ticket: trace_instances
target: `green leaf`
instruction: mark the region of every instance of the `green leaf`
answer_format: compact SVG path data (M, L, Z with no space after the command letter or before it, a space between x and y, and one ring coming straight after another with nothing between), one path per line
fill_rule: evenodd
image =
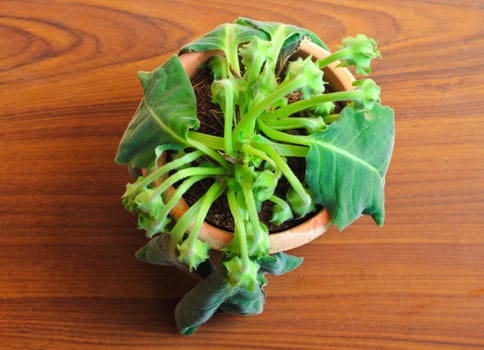
M275 191L280 175L273 172L269 170L264 170L257 173L257 176L253 184L253 192L256 200L261 202L267 200L272 196Z
M140 212L138 215L138 229L145 230L146 232L146 236L150 238L154 236L159 233L165 233L172 220L169 216L165 216L161 217L159 216L155 218L150 217L144 213Z
M362 34L359 34L355 37L347 37L342 40L343 48L348 50L349 53L347 58L341 61L341 66L355 66L355 71L359 74L369 74L371 71L370 65L373 58L381 57L381 55L377 48L377 42L373 39L366 36Z
M261 70L266 60L276 59L272 57L272 42L255 37L247 44L242 46L239 50L239 54L241 58L241 62L246 69L244 74L244 78L246 79L248 84L251 85L257 80L261 72Z
M139 77L144 90L144 97L121 140L115 160L120 164L128 164L133 167L148 167L155 158L155 149L159 144L187 145L187 134L189 129L196 129L200 126L196 114L196 101L191 83L178 57L174 55L160 67L150 73L140 72Z
M254 290L250 291L244 288L236 288L234 293L228 298L225 301L220 307L221 311L233 314L250 315L254 315L262 313L266 297L261 285L260 284L254 288Z
M165 234L161 234L154 237L144 246L137 251L136 250L135 256L140 260L149 263L157 265L170 266L176 266L181 268L186 269L186 266L180 264L176 255L170 253L169 246L170 240L169 236Z
M210 245L204 242L197 238L193 239L194 240L186 239L182 243L177 245L180 254L179 259L181 262L187 264L189 267L190 271L196 268L203 262L209 258Z
M353 82L353 86L356 86L361 92L361 97L355 101L355 105L359 110L368 111L372 110L375 105L380 102L380 87L371 79L366 79L362 80L358 80Z
M257 273L259 269L259 265L255 261L249 260L245 261L238 256L234 256L229 260L224 262L224 265L228 272L228 278L233 286L239 286L247 289L252 291L257 284Z
M316 203L321 204L329 210L335 224L342 230L362 214L371 214L376 223L381 226L384 220L384 179L392 153L394 141L394 124L393 111L389 108L378 104L367 114L348 106L342 111L338 120L330 125L326 130L315 134L306 159L307 168L305 178L307 183L313 191Z
M224 52L228 63L228 69L240 74L240 69L238 59L238 50L240 45L251 41L255 36L266 40L267 36L264 32L249 27L237 24L226 23L217 27L212 31L206 34L193 42L188 44L180 50L180 54L186 52L199 51L220 50Z
M183 335L192 335L200 325L209 320L226 299L231 296L234 290L230 282L228 282L226 269L222 266L218 266L213 273L203 280L187 293L184 296L177 305L175 309L175 318L177 327Z
M309 57L305 59L300 58L295 61L290 62L287 72L285 80L291 81L303 75L305 82L301 88L301 90L305 99L309 99L312 95L320 95L324 90L324 84L322 79L323 73L315 63Z
M315 209L313 198L307 191L301 192L296 191L294 188L290 188L286 194L286 199L289 204L296 215L297 214L300 218L314 211Z
M186 45L180 50L180 54L187 52L200 51L219 50L223 51L237 49L240 44L250 42L254 36L264 39L267 39L267 35L263 32L243 25L230 23L224 23L192 42Z
M164 205L163 201L160 194L154 189L145 187L137 194L134 200L138 211L142 212L147 215L151 218L156 218Z
M292 25L288 25L277 22L268 22L258 21L253 19L241 17L236 20L236 23L246 26L249 26L262 31L266 33L271 39L275 36L277 32L282 32L284 37L284 42L282 46L283 48L294 44L294 42L299 42L302 38L307 37L312 41L323 48L327 49L326 45L325 45L317 35L310 31L306 29L296 26Z
M303 257L297 257L293 256L281 252L270 255L257 259L260 266L260 272L265 273L270 273L277 276L284 274L293 270L299 266L303 261Z
M290 206L287 202L280 198L274 195L269 198L274 204L272 211L272 216L270 221L276 225L280 225L285 222L293 218L293 214Z

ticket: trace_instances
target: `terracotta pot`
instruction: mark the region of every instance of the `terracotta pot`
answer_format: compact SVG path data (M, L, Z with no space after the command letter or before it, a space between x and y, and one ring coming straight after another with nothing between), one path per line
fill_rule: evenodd
M331 225L331 217L325 208L304 222L287 230L276 233L270 234L269 239L272 253L289 250L303 245L318 237L327 231ZM335 63L324 69L324 78L329 83L333 90L340 91L353 89L352 83L356 80L347 68L337 67L337 63ZM213 249L218 250L227 245L231 240L233 234L213 226L208 223L204 222L199 235L200 239L210 244ZM181 55L180 59L185 70L190 77L194 77L199 67L211 57L221 54L219 51L206 51L204 52L194 52ZM325 57L330 53L308 40L303 40L297 55L304 57L310 55L318 59ZM185 201L181 199L171 212L172 217L176 219L180 218L189 208ZM169 197L174 193L175 189L171 187L167 193ZM159 160L163 163L163 159Z

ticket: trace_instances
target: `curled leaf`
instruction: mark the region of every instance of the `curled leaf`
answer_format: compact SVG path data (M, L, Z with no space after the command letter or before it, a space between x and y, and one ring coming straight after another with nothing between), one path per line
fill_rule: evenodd
M198 265L209 258L210 245L204 242L197 238L193 239L194 240L186 239L182 243L177 245L179 252L179 261L189 266L189 270L197 269Z
M144 92L144 97L123 136L120 142L115 161L120 164L128 164L133 167L148 168L155 158L155 149L158 145L165 144L186 145L188 129L196 129L200 126L196 113L196 104L194 92L190 80L177 56L173 56L161 66L150 73L142 72L139 76Z
M280 252L272 255L268 255L257 260L260 265L260 272L265 273L269 273L277 276L284 274L293 270L297 268L303 261L303 257L297 257Z
M297 191L292 188L290 188L286 194L286 198L294 212L300 217L302 217L311 212L315 210L313 199L313 196L308 194L307 192L301 193Z
M237 255L229 260L224 262L224 265L228 272L228 278L233 286L238 286L253 291L257 283L257 274L259 269L259 265L254 261L250 260L244 261Z
M168 266L173 265L173 266L184 267L179 262L177 256L171 253L169 249L169 242L170 240L168 235L162 234L163 235L158 235L153 238L144 246L137 251L136 250L135 256L140 260L152 264Z
M152 218L156 218L160 212L164 205L161 195L155 189L149 188L144 188L135 196L134 202L138 210L142 212L148 216Z
M362 80L358 80L353 83L354 86L358 87L361 93L361 97L355 100L355 106L359 109L366 111L371 111L376 104L380 102L380 87L371 79L366 79Z
M369 74L371 70L370 65L372 59L379 57L381 57L381 55L377 48L377 42L373 39L368 37L363 34L359 34L355 37L348 37L342 40L343 48L347 50L348 54L346 58L342 61L341 66L355 66L355 69L358 74Z
M293 61L289 64L285 80L287 81L291 81L297 78L304 77L304 84L301 88L301 90L305 99L308 99L312 96L316 95L320 95L324 90L324 84L322 79L323 73L321 69L312 61L310 57L308 57L305 59L300 58L295 61Z
M269 199L276 204L273 207L271 222L276 225L280 225L285 222L292 219L293 218L293 214L290 205L285 201L275 196L273 196Z

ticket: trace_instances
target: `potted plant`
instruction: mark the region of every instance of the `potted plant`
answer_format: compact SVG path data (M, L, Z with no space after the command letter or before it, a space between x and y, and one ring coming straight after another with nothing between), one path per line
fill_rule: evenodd
M282 252L307 242L324 232L332 224L342 230L363 214L371 215L378 225L382 225L384 217L384 180L393 149L394 135L393 110L380 104L380 88L370 79L355 80L345 67L353 66L357 74L370 74L370 61L380 55L375 41L361 34L344 39L341 47L332 54L314 33L296 26L239 18L234 23L224 24L183 48L151 73L139 72L139 78L144 90L144 96L119 145L116 162L141 170L142 174L126 188L122 202L128 210L138 213L138 225L151 240L135 254L140 260L163 265L172 265L199 274L204 279L182 298L175 310L176 324L183 335L191 334L217 311L248 315L262 312L265 298L266 273L279 275L295 269L303 260Z

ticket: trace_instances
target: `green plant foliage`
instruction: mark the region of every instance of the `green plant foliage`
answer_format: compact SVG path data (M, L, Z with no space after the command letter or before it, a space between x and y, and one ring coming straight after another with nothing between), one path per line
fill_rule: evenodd
M216 50L206 65L213 73L212 102L218 105L224 117L223 137L200 133L194 91L178 57L174 56L153 72L139 74L144 96L120 143L116 159L118 163L147 169L147 174L128 185L122 199L124 206L130 211L138 213L138 225L151 240L135 254L141 260L156 264L171 264L201 274L202 267L211 267L202 274L206 277L179 302L175 314L177 325L182 334L189 335L218 311L248 315L261 313L265 300L266 273L279 275L295 269L303 260L281 253L270 255L268 227L258 217L265 202L270 202L273 209L271 222L280 225L294 218L302 218L316 210L316 205L322 205L330 211L334 223L342 230L362 214L370 214L380 226L384 217L384 179L392 152L394 135L393 110L380 104L380 87L371 79L358 80L351 91L327 91L323 68L336 62L341 66L352 67L360 74L369 74L371 60L380 56L376 41L363 35L345 38L342 47L324 59L294 58L301 41L308 38L321 47L327 48L313 32L295 26L240 18L233 23L224 24L184 47L180 52ZM224 196L234 221L233 239L222 251L222 260L212 273L210 246L199 237L205 219L216 200ZM191 187L196 186L203 180L210 188L177 220L170 219L170 212ZM298 177L286 161L291 157L306 158L305 178ZM275 190L283 181L288 187L283 196ZM345 105L342 110L334 108L337 103ZM290 96L300 96L295 102ZM158 163L167 156L165 164Z
M384 218L384 178L390 160L394 136L393 112L389 108L376 105L369 113L360 112L349 106L340 114L340 118L324 131L313 135L314 140L307 156L306 181L313 191L316 203L321 204L329 210L335 224L342 230L350 224L363 213L371 215L378 225L382 225Z
M155 156L154 151L158 145L167 144L175 144L186 145L187 133L189 129L198 129L199 123L196 114L196 105L194 92L190 82L177 56L174 56L160 67L150 73L140 72L139 76L144 92L144 97L121 140L116 158L117 163L128 164L134 167L148 167Z

